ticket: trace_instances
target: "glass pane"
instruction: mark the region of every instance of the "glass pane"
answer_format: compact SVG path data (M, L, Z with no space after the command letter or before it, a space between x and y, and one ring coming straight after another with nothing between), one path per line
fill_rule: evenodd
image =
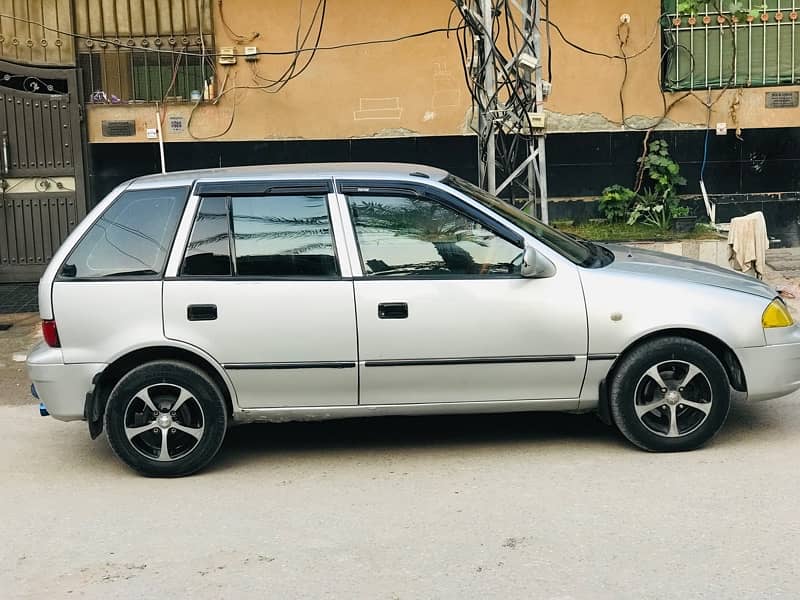
M326 197L321 196L291 196L237 197L232 199L233 225L237 271L237 275L248 276L289 277L329 277L338 275L338 268L334 250Z
M583 266L591 266L595 264L597 258L594 254L591 247L541 222L471 183L453 175L449 175L444 181L450 186L475 200L497 214L503 217L521 229L532 235L552 249L576 264Z
M501 275L517 274L520 270L522 250L479 224L436 202L419 198L376 196L348 197L349 205L356 231L365 275L398 276Z
M113 276L153 276L161 273L180 216L183 210L188 190L184 188L168 188L162 189L124 192L92 226L67 259L60 274L64 277L91 278Z
M182 274L193 276L201 275L214 276L228 276L232 273L230 252L229 229L229 223L226 198L218 197L216 198L204 198L201 203L189 243L186 250Z

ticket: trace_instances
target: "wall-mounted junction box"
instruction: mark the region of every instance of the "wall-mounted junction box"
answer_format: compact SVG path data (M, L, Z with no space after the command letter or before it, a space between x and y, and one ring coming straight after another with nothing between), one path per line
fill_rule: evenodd
M258 48L255 46L245 46L244 49L245 61L256 61L259 59Z
M528 119L532 128L537 129L544 129L546 125L546 117L545 113L540 113L528 112ZM527 125L527 123L524 124Z
M233 47L219 47L218 61L220 65L231 65L236 64L237 60Z

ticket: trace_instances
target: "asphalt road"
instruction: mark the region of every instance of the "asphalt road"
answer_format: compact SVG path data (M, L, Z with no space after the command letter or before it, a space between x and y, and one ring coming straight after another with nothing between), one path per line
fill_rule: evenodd
M140 478L115 460L104 438L91 442L84 423L66 424L38 416L33 405L0 406L0 598L488 598L797 598L800 594L800 469L800 394L776 401L736 407L723 433L706 449L686 454L654 455L637 451L592 416L545 414L404 419L399 418L282 425L253 425L232 430L215 464L201 474L176 481Z

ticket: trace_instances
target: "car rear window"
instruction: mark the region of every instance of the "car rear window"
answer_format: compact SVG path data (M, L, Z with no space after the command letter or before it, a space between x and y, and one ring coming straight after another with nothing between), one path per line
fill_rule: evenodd
M114 277L155 277L161 275L181 215L188 195L188 187L124 191L91 227L72 251L62 267L60 275L66 279L74 279Z
M184 259L181 275L192 277L226 276L264 278L337 278L339 273L326 195L289 195L206 197L202 199Z
M338 267L335 254L326 197L321 195L294 195L290 196L233 197L231 201L232 221L237 274L241 276L284 277L338 277Z

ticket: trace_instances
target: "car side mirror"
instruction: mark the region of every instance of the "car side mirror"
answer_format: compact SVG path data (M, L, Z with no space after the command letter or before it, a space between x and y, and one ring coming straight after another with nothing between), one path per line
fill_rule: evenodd
M553 263L531 246L526 244L524 251L521 272L522 277L529 278L548 278L554 276L556 271Z

